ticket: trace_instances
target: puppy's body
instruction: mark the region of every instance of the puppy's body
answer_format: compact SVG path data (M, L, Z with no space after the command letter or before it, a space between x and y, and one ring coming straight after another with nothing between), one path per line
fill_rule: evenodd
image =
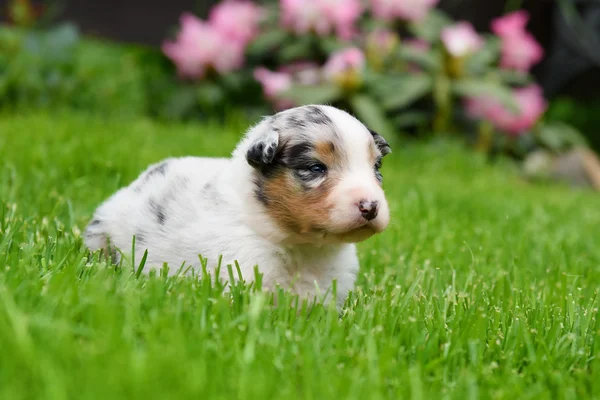
M147 268L157 268L168 262L172 274L183 264L199 269L199 255L208 259L208 268L213 273L221 256L221 278L229 280L227 265L238 262L244 280L253 281L255 265L263 275L263 288L273 289L278 285L311 300L331 289L333 280L337 282L337 304L341 305L352 288L359 268L354 242L362 240L386 228L389 216L377 169L372 166L390 149L381 137L369 131L358 121L342 111L327 106L307 106L286 111L264 120L248 132L229 159L189 157L169 159L151 166L127 187L120 190L99 207L86 231L86 244L93 250L115 246L127 254L136 235L136 260L148 249Z

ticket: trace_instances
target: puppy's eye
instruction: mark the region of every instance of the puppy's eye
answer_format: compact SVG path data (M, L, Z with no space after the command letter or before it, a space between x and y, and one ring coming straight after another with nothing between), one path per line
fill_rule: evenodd
M311 172L317 174L321 174L326 172L327 170L326 166L322 164L313 164L307 169Z

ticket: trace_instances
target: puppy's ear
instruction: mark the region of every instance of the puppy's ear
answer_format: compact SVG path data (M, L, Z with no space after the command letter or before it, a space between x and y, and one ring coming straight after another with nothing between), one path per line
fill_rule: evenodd
M383 157L384 156L388 154L391 153L391 149L389 145L385 139L380 135L374 131L369 129L369 130L372 135L376 145L380 151Z
M259 168L273 163L276 155L279 144L279 135L277 130L270 129L270 130L256 139L249 147L246 154L246 159L249 164L255 168Z

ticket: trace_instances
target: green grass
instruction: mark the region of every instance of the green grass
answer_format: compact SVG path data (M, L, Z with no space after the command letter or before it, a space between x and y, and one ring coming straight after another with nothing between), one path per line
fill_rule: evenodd
M273 308L267 295L237 285L229 298L221 295L221 286L192 278L180 279L157 275L135 277L130 266L118 271L96 261L88 263L80 234L94 209L109 194L135 177L145 166L165 157L186 154L227 155L247 123L233 117L226 125L160 125L146 121L105 120L67 115L0 116L0 399L150 399L266 399L279 398L332 399L440 399L506 398L511 399L599 398L600 394L598 303L597 295L600 278L600 200L596 194L526 184L508 164L490 165L456 145L439 142L422 145L394 143L394 153L385 159L384 174L393 220L387 232L360 245L362 267L359 281L341 316L332 308L318 306L309 313L284 306Z

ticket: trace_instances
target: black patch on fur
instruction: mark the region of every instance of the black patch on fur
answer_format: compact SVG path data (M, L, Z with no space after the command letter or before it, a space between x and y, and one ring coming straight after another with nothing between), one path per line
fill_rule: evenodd
M379 170L382 166L382 157L377 157L375 164L375 169Z
M147 172L142 182L135 187L134 186L134 191L139 193L144 185L150 181L153 177L157 175L164 176L166 173L169 161L165 160L165 161L161 162Z
M262 159L256 160L252 158L255 156L249 153L254 150L252 148L246 153L247 162L257 171L259 175L265 178L269 178L275 175L279 169L283 167L282 157L286 148L286 141L280 138L278 146L273 145L268 150L266 154L270 161L266 164ZM259 146L263 156L265 155L264 146Z
M327 116L323 110L316 106L308 106L306 108L305 119L310 123L320 125L332 124L332 120Z
M268 161L265 163L269 163L273 161L275 157L277 151L277 147L274 143L270 143L265 150L263 154L263 161Z
M100 232L95 232L97 233L92 232L91 233L89 229L86 229L85 233L85 237L88 239L100 237L104 237L104 233Z
M98 230L98 229L99 228L95 229L92 227L97 227L102 222L98 219L93 219L86 227L84 234L85 237L88 238L100 237L104 237L104 232ZM95 232L93 231L96 230Z
M249 164L255 168L258 168L262 165L269 164L273 162L275 158L277 151L277 147L276 143L267 143L260 141L251 146L248 150L246 154L246 159Z
M384 156L379 156L381 157L377 157L374 167L374 169L375 175L377 180L381 183L383 182L383 177L380 171L380 169L382 166L382 157Z
M290 129L305 129L307 126L306 122L299 118L298 116L292 115L293 116L286 117L286 126Z
M165 207L158 203L153 199L150 199L149 203L149 207L151 211L156 217L157 222L161 225L164 225L166 218L166 216L164 208Z
M299 169L308 168L315 160L310 155L314 148L312 144L308 142L303 142L290 146L285 152L283 161L286 166L292 169Z
M141 232L137 232L135 236L136 236L136 244L142 244L142 246L145 242L145 234Z
M265 206L269 204L269 199L264 190L265 181L272 178L280 171L287 167L284 161L285 153L287 153L287 146L285 141L280 141L279 146L276 150L271 163L267 164L262 164L255 166L256 174L255 172L254 183L255 187L254 191L254 195L257 200Z
M369 129L369 131L372 135L374 140L377 147L380 151L383 157L384 156L388 154L391 153L391 149L389 145L385 139L373 130Z
M249 164L254 167L259 167L262 162L262 157L264 146L264 142L259 142L259 143L252 145L248 150L246 154L246 159Z
M379 170L375 170L375 176L377 180L381 183L383 182L383 177L380 171Z
M266 165L262 165L258 170L259 173L263 178L268 179L274 177L281 169L285 167L283 161L282 163L281 158L278 158L274 163Z
M151 210L155 215L157 222L163 226L167 217L166 213L166 209L169 203L177 200L181 192L185 190L189 185L190 182L188 177L180 175L176 175L168 180L169 184L161 193L159 199L153 198L149 200L149 206Z
M167 161L163 161L157 165L149 171L148 172L146 176L146 180L157 174L165 176L167 168L169 162Z

